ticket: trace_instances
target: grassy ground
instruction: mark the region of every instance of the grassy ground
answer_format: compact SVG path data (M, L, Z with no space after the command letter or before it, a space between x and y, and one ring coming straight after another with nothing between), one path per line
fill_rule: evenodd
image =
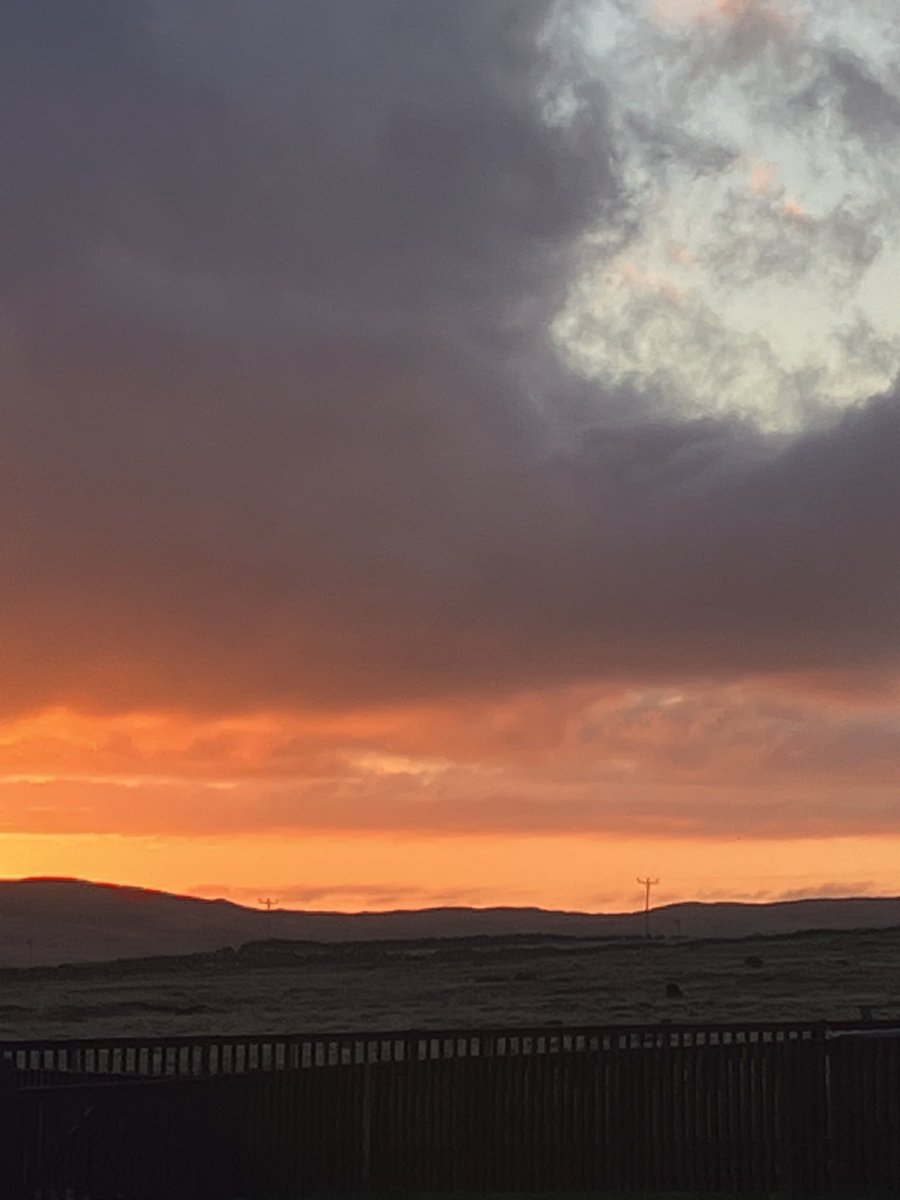
M500 1026L522 1024L577 1024L858 1018L860 1006L870 1007L875 1017L900 1017L900 929L719 942L451 943L425 949L380 946L306 949L278 965L261 959L209 958L172 963L164 969L128 968L6 974L0 985L0 1037L54 1037L352 1031ZM666 998L668 983L678 983L682 997Z

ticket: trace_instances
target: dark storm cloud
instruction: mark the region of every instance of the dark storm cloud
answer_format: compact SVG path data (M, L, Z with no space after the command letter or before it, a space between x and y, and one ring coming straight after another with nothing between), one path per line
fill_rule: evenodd
M590 676L839 666L895 656L900 622L896 396L879 398L832 429L786 443L736 423L666 419L664 397L614 398L566 373L547 338L547 324L581 265L586 233L630 227L600 90L581 73L573 5L530 0L280 0L243 4L31 1L0 11L0 75L7 120L0 138L9 185L0 194L3 337L2 599L4 704L229 708L422 696Z

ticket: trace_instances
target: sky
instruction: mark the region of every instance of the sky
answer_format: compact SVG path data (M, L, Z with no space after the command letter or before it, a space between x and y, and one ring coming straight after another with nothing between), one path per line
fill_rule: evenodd
M659 877L656 901L900 893L900 305L900 31L892 0L258 0L23 0L0 8L3 186L0 192L0 874L75 876L291 906L338 909L511 904L603 910L639 905L638 876Z

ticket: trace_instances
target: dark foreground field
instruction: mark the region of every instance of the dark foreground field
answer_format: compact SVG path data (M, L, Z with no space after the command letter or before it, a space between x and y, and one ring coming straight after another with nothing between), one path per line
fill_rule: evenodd
M527 1025L626 1023L844 1019L858 1018L861 1007L871 1008L875 1017L900 1019L900 928L721 941L592 941L541 939L496 939L331 946L281 943L257 944L240 951L165 960L0 973L0 1038L353 1031ZM668 984L677 984L682 997L667 997Z

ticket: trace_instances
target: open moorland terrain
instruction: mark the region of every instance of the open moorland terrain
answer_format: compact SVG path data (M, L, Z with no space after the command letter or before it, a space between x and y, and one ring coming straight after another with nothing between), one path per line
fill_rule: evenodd
M834 1019L857 1019L864 1006L877 1018L900 1018L900 928L864 931L825 931L734 939L604 939L518 936L333 944L273 941L188 956L0 971L0 1038L307 1033L500 1026ZM669 984L677 984L682 996L668 997Z

